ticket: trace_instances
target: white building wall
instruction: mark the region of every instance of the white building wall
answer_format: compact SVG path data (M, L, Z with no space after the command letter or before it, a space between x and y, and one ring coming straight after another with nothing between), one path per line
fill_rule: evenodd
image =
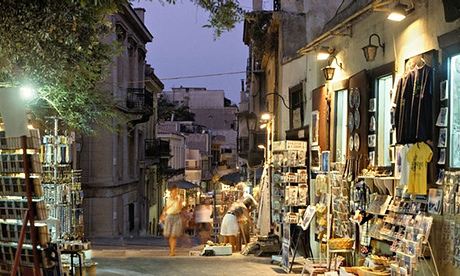
M280 80L281 80L281 96L284 98L287 105L290 106L290 101L289 89L294 86L300 83L304 83L306 79L306 74L307 66L306 62L307 58L303 56L292 60L286 63L282 64ZM290 124L289 120L290 114L290 110L285 107L281 100L277 102L279 102L278 109L278 120L281 121L281 127L279 133L279 138L284 141L286 134L286 130L290 129ZM305 117L306 111L304 107L304 125L309 125L309 120ZM303 100L306 102L306 99Z

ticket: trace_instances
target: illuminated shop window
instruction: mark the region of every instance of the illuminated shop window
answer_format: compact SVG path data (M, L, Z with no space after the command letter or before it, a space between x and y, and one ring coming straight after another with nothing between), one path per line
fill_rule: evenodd
M459 109L460 103L460 54L451 57L449 65L449 84L447 88L449 92L450 109L449 111L451 114L450 118L450 122L448 130L450 136L448 140L450 150L449 153L449 164L451 168L460 168L460 107ZM442 139L440 136L440 140Z
M377 103L376 108L377 118L377 136L377 165L383 167L387 167L391 166L390 152L391 118L391 91L393 83L393 79L392 75L386 75L388 76L383 76L377 79L376 84L376 93Z
M335 123L334 127L335 139L335 162L344 163L346 158L347 146L347 114L348 100L347 102L348 96L347 96L348 92L345 88L345 90L340 90L335 92Z

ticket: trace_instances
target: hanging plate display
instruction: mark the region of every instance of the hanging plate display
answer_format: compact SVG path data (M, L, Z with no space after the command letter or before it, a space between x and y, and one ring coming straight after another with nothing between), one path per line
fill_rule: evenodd
M348 96L348 104L350 108L353 108L354 107L354 103L353 92L354 91L352 87L350 90L350 92Z
M360 145L360 140L359 135L360 134L356 133L355 132L353 140L354 142L354 149L357 151L359 151Z
M355 110L354 113L354 127L355 129L359 129L360 123L360 115L359 110Z
M360 93L358 88L355 88L354 91L353 95L355 99L353 100L354 104L354 106L357 110L359 108L360 104Z
M349 148L349 151L353 151L354 146L353 135L350 135L348 144Z
M354 121L353 114L352 112L348 112L348 127L350 132L352 132L354 128Z

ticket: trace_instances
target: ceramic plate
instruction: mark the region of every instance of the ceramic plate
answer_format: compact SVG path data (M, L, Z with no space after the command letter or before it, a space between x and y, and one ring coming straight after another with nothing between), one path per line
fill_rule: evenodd
M349 149L349 151L353 151L354 143L353 139L353 135L350 135L349 140L349 145L348 143Z
M354 142L354 149L357 151L359 151L360 145L360 140L359 135L360 134L356 133L355 132L353 140Z
M352 112L348 112L348 127L350 132L352 132L354 128L354 121L353 114Z
M354 103L353 100L354 102L353 93L353 89L351 89L349 94L348 97L348 104L350 108L353 108L354 107Z
M360 114L358 110L355 110L354 113L354 117L353 115L354 121L354 127L355 129L359 129L360 123Z
M354 106L357 110L359 108L360 104L360 93L358 88L355 88L354 90L354 94L353 94L355 98L354 101Z

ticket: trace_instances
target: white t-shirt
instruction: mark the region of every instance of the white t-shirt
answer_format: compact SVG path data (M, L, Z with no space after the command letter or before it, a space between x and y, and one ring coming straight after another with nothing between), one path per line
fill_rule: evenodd
M407 185L409 180L410 165L407 160L407 153L412 144L408 144L403 146L400 152L401 164L400 183L402 185Z

